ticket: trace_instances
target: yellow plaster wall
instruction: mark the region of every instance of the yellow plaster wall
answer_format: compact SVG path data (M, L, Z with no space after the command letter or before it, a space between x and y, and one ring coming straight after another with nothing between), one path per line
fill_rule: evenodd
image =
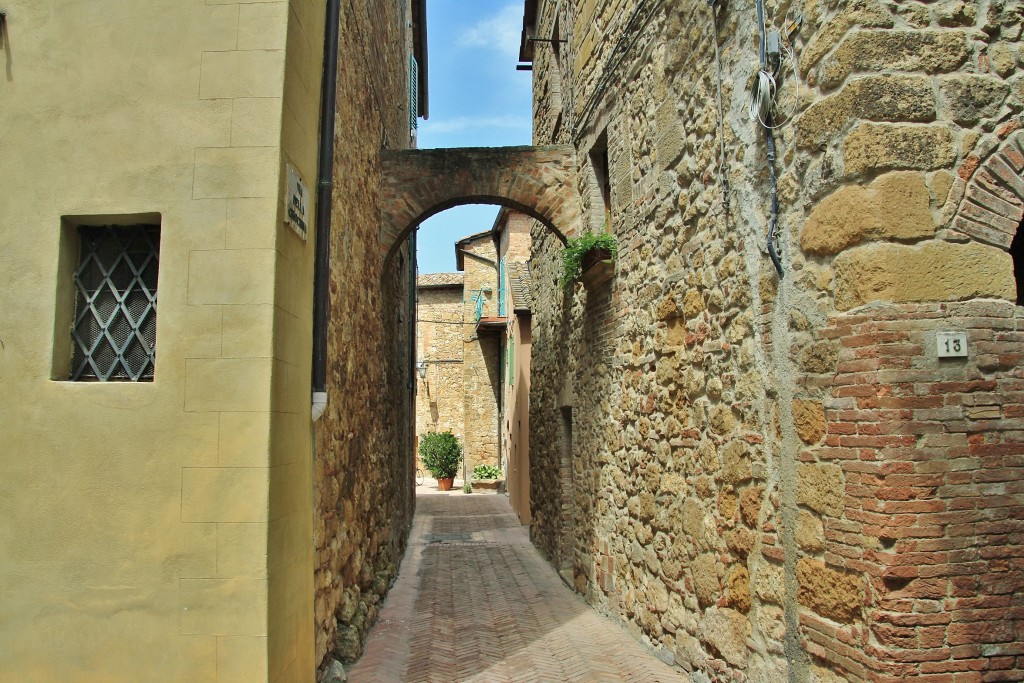
M273 683L312 682L316 664L314 660L313 509L310 372L315 237L314 232L315 203L310 202L309 240L305 243L289 229L277 231L276 285L274 304L273 367L271 412L269 524L268 550L269 588L269 680ZM291 0L287 21L287 39L281 143L283 160L297 170L311 193L317 188L319 109L323 54L325 3L319 0ZM278 205L278 225L283 224L287 199L283 194Z
M312 680L308 379L308 274L314 249L281 226L284 155L315 189L315 142L323 10L312 0L252 3L218 0L87 1L9 0L4 74L0 77L3 197L0 202L0 386L0 681L167 682ZM162 230L155 381L141 384L60 382L66 342L54 333L58 299L61 216L160 213Z

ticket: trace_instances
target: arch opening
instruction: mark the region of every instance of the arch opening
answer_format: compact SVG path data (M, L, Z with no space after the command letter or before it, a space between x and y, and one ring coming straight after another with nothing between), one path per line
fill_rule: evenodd
M561 243L566 244L568 240L565 234L544 215L535 208L524 203L509 198L492 195L473 195L446 199L423 210L398 232L393 243L390 247L385 260L385 273L392 259L411 234L426 220L447 210L461 206L476 205L487 205L506 208L525 214L536 220L550 230Z

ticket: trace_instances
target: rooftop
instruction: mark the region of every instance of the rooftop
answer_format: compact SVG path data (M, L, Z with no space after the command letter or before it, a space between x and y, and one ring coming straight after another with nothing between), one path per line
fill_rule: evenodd
M417 288L459 287L463 286L463 273L432 273L417 276Z

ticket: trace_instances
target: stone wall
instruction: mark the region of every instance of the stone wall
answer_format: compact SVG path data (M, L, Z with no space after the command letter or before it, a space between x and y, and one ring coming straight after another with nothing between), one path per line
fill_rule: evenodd
M442 274L459 283L451 286L425 286L428 278L437 278L437 276L420 276L418 289L417 362L427 362L426 377L418 379L417 394L416 433L420 438L424 433L450 431L461 439L464 427L463 367L462 363L464 340L462 275L458 274Z
M381 149L403 149L411 146L408 105L408 3L343 3L340 40L341 50L334 156L335 162L331 242L330 327L328 350L328 408L316 426L315 610L317 662L332 656L346 662L356 658L401 560L413 511L412 296L414 266L406 243L385 260L391 245L381 243Z
M533 230L532 538L596 608L611 614L698 681L1019 680L1024 618L1016 595L1024 586L1020 541L1023 515L1020 363L1022 308L1016 307L1010 243L1021 221L1024 156L1015 134L1023 105L1018 63L1021 11L1017 2L765 2L770 22L800 16L792 37L800 83L784 65L782 111L788 114L775 130L782 279L764 251L770 191L764 130L748 118L746 88L757 68L757 28L753 8L729 3L718 11L724 119L719 117L712 11L703 0L672 3L594 1L543 5L537 35L568 38L566 46L535 45L535 142L576 147L584 220L617 236L620 252L613 280L595 287L557 288L561 244L539 224ZM966 333L968 356L939 360L936 352L939 330Z
M463 383L464 395L464 454L466 467L469 472L478 464L499 465L499 403L502 384L501 337L504 331L485 330L472 324L463 325L464 349ZM477 238L458 243L464 252L462 259L464 267L464 319L468 324L476 321L476 305L472 298L479 292L483 297L482 315L486 318L498 316L498 276L497 251L493 236L488 232Z

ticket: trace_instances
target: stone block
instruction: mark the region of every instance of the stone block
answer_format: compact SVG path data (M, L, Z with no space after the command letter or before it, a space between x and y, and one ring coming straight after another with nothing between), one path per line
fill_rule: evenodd
M268 450L269 436L269 413L249 412L221 412L219 416L220 424L218 450L218 464L223 467L266 467L269 462Z
M793 421L798 437L806 444L817 444L826 433L827 426L823 406L818 402L798 399L793 401L791 405L792 409Z
M737 565L731 571L727 579L727 598L729 605L741 612L745 613L750 610L751 604L749 573L745 566Z
M797 563L798 597L799 604L829 619L842 623L850 623L861 618L861 614L865 599L865 587L862 577L832 569L820 561L802 557Z
M835 372L839 354L837 346L831 342L823 341L813 343L802 350L800 354L800 367L806 372L820 374L831 373Z
M843 252L833 261L836 276L835 299L837 309L846 310L875 301L909 302L920 301L954 301L980 297L998 298L1011 301L1015 299L1016 291L1011 256L1001 249L976 243L958 244L942 242L930 242L919 246L876 244L859 247Z
M211 522L264 523L268 520L269 476L267 468L182 468L182 487L181 518L183 522Z
M734 553L739 557L744 558L748 556L753 548L755 540L755 536L753 532L744 527L739 527L725 533L726 544L730 551Z
M289 3L285 1L247 4L240 4L238 20L237 47L238 51L267 50L281 50L285 49L287 29L289 21L288 10Z
M223 148L196 148L193 184L193 198L241 198L276 197L278 192L280 150L276 147L245 147Z
M282 96L285 59L284 50L251 50L245 51L235 50L223 52L203 52L202 59L200 81L200 99L271 98Z
M783 605L785 593L785 583L783 567L767 563L761 563L756 569L754 576L754 587L755 593L759 599L765 602Z
M274 271L276 252L264 249L223 250L195 251L190 254L188 282L188 304L223 304L228 305L251 304L272 304L274 282L271 276ZM271 329L260 331L268 340L272 338Z
M700 605L706 607L715 603L719 595L721 587L718 571L718 562L713 554L703 554L694 559L691 569L696 596Z
M802 463L798 465L797 480L797 503L808 507L817 512L834 516L839 516L843 513L845 488L842 470L838 465L815 463Z
M701 639L714 649L724 659L732 665L738 667L746 667L748 653L746 642L750 634L751 628L749 621L743 614L732 609L722 608L712 608L707 612L702 625Z
M252 357L269 358L273 353L272 343L274 331L273 327L275 308L269 304L257 305L232 305L223 307L222 336L222 356L226 358L247 358Z
M267 581L263 579L182 579L180 583L180 628L182 634L232 635L265 636L267 632Z
M849 33L835 50L822 64L821 87L834 88L852 74L858 72L876 72L887 70L907 72L922 71L930 74L951 72L963 65L970 53L964 32L884 30L856 30Z
M228 358L216 359L186 359L185 396L185 411L190 412L216 411L221 412L263 412L269 409L270 401L271 367L269 359L232 359Z
M799 547L806 551L815 553L824 550L825 542L823 524L820 518L813 514L805 510L800 510L798 514L796 533L796 540Z
M948 128L940 126L905 126L889 124L876 124L862 123L849 133L843 143L844 169L847 176L856 176L864 173L906 169L935 170L951 167L955 159L955 151L952 134Z
M257 522L255 523L220 523L216 526L218 530L217 553L217 576L224 577L267 578L268 523Z
M818 63L821 58L836 46L847 32L855 26L870 28L889 28L893 26L892 13L878 0L852 0L846 2L840 11L812 36L800 54L800 68L804 73Z
M836 254L854 245L871 240L910 241L935 237L935 220L930 209L931 199L929 195L924 173L912 171L897 171L880 177L868 185L850 185L843 187L814 207L801 234L800 246L810 254Z
M734 439L721 448L723 467L723 478L727 483L738 484L748 480L752 477L752 472L749 454L749 447L742 441Z
M740 496L740 512L743 522L752 528L757 528L764 491L763 486L753 486L744 490Z
M853 119L894 122L926 122L934 120L936 115L935 98L931 81L927 77L898 75L879 75L859 78L851 81L838 93L815 102L802 113L797 121L797 144L802 147L809 148L827 145L839 135Z
M703 521L705 512L702 504L697 498L687 498L683 504L683 529L691 538L696 539L702 538L703 533Z
M218 636L217 641L217 677L218 683L251 683L266 676L267 662L267 638L263 636Z
M278 98L241 98L233 100L231 127L231 147L272 147L279 144L281 138L282 100Z
M940 98L944 116L958 123L968 125L976 123L982 119L994 117L998 114L1009 92L1009 84L997 78L975 74L956 74L941 78L939 86Z

